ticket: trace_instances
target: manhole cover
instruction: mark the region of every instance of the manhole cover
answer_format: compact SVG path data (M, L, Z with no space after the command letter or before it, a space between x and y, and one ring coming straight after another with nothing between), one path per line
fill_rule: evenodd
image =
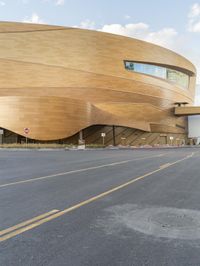
M159 225L165 228L165 227L170 228L170 227L175 228L182 229L187 228L191 228L197 226L197 225L194 218L186 214L180 214L167 212L161 213L163 212L155 214L151 219L151 222L157 223Z

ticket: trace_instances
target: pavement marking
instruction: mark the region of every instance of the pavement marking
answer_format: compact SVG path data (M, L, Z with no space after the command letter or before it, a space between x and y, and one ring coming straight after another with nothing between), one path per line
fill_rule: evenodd
M7 229L0 231L0 236L1 236L15 230L27 225L39 220L40 220L57 212L59 212L59 210L53 210L51 211L50 211L46 213L40 215L26 221L20 223Z
M170 166L171 164L172 163L167 163L165 164L160 166L161 169L163 169Z
M185 157L167 165L166 164L164 168L159 167L159 168L153 171L147 173L141 176L135 178L125 183L113 188L93 197L88 199L68 208L64 209L63 211L59 211L54 214L51 215L38 221L21 228L18 230L13 231L10 233L5 234L1 237L0 238L0 242L7 240L11 238L24 232L39 226L45 223L55 219L63 215L81 207L95 201L112 193L130 185L140 180L145 178L145 177L153 175L153 174L161 171L178 163L188 159L192 157L195 153L194 152ZM4 231L6 230L12 230L9 228L2 231L6 232ZM1 230L0 233L2 232Z
M33 229L35 227L41 225L40 220L37 221L28 225L24 227L19 228L21 229L11 231L10 233L5 234L1 237L0 238L0 242L4 241L15 236L20 234L26 231ZM59 210L55 210L51 211L52 213L53 214L47 217L51 217L55 212L59 212ZM14 227L14 226L5 230L2 231L4 231L8 230ZM23 223L29 222L27 221ZM44 220L43 218L41 221ZM34 219L35 218L31 219L34 220Z
M14 185L22 184L26 183L33 182L40 180L42 180L54 177L66 175L83 172L96 169L118 165L125 164L129 162L136 161L140 160L153 158L160 157L164 156L166 154L160 154L158 155L145 157L137 158L129 160L121 161L108 164L107 164L96 166L75 170L59 173L45 176L33 178L30 179L13 182L0 185L0 188L6 187Z

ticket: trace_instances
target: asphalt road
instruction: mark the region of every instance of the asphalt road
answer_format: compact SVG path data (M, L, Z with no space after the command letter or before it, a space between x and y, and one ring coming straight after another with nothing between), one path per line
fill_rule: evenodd
M31 265L52 266L67 265L71 266L100 265L110 266L125 265L171 266L175 265L186 266L200 266L200 150L196 148L181 148L179 149L165 149L70 151L0 151L0 266L27 266Z

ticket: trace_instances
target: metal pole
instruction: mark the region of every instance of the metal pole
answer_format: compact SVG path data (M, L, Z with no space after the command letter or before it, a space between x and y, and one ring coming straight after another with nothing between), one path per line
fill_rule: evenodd
M116 146L115 131L115 126L113 124L113 146Z

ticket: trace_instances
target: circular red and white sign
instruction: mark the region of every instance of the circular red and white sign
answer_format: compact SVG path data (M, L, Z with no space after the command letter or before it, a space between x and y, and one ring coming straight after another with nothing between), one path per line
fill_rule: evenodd
M24 128L24 133L27 134L31 131L30 130L29 128Z

